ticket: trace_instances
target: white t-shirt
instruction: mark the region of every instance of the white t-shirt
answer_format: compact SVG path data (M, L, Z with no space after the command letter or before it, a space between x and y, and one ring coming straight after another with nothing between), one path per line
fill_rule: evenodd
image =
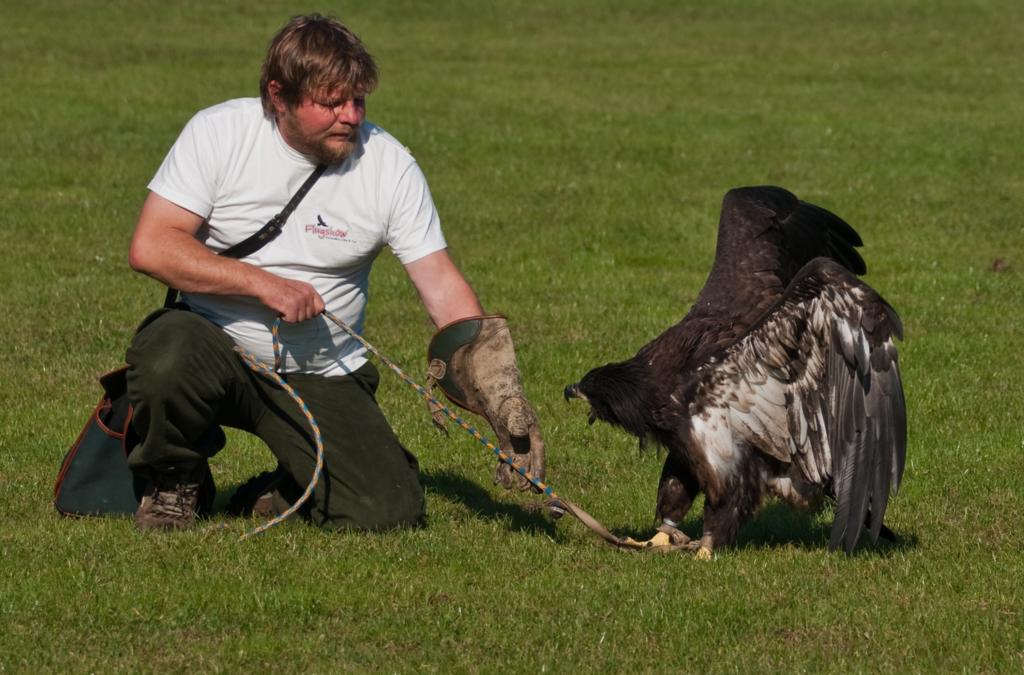
M329 167L291 214L278 237L243 260L279 276L312 284L324 299L327 310L362 334L371 262L386 244L404 265L446 247L439 218L423 174L407 149L383 130L365 121L360 130L361 142L351 156L341 164ZM206 219L198 235L203 243L218 253L250 236L281 210L315 168L315 161L290 147L281 136L273 119L265 116L259 98L230 100L197 113L187 124L148 187L162 197ZM351 372L366 363L365 348L323 316L297 324L282 323L280 332L284 371L336 376ZM270 328L276 313L250 297L186 293L182 297L194 311L219 325L235 342L267 364L274 362Z

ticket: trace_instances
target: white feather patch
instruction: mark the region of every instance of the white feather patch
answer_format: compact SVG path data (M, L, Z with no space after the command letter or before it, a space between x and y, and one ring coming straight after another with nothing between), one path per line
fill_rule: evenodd
M694 439L705 455L707 461L716 473L724 479L732 475L735 471L739 460L740 454L735 446L727 408L710 408L705 411L707 415L691 418L692 431Z
M832 450L828 438L828 434L822 411L820 408L817 412L818 428L820 431L820 436L822 447L822 458L825 466L817 466L820 475L832 475Z

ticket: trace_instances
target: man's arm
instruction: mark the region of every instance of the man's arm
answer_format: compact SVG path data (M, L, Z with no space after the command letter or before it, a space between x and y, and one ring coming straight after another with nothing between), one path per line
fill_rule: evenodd
M406 265L405 268L435 326L442 327L454 321L468 317L483 315L484 311L475 293L464 278L449 256L447 250L440 250Z
M466 398L458 404L485 417L494 430L501 449L513 457L517 465L542 481L545 474L545 447L535 411L524 395L511 335L505 318L501 316L486 316L474 292L451 260L446 250L440 250L405 266L433 322L440 329L433 340L443 339L445 334L459 328L451 323L472 317L479 317L479 331L471 342L458 347L444 366ZM507 488L529 489L530 483L500 460L493 480ZM433 375L439 380L443 375Z
M286 322L299 322L317 315L324 309L323 299L311 285L278 277L245 262L217 256L195 238L204 219L151 191L144 203L130 246L129 263L133 269L181 291L222 295L239 295L253 297L282 316Z

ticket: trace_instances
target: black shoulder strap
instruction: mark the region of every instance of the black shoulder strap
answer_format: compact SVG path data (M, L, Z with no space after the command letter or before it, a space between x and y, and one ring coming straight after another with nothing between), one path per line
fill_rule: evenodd
M326 169L326 165L319 165L299 188L283 209L270 220L258 231L244 240L223 251L218 255L233 258L242 258L255 252L278 236L281 232L283 226L293 211Z
M325 171L327 166L322 164L317 167L295 193L281 211L272 218L259 230L242 241L220 252L219 255L236 259L245 257L257 251L274 239L279 236L286 221L299 203ZM165 300L164 307L170 307L175 304L178 294L178 289L169 288Z

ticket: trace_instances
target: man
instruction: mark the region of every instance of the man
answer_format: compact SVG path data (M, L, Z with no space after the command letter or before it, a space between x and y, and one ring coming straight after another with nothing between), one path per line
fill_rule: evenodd
M271 498L276 509L286 508L313 474L315 451L305 418L293 400L275 384L249 370L232 350L238 344L265 363L274 363L270 325L281 317L282 373L304 399L319 423L325 443L325 474L307 514L312 521L326 527L380 529L418 524L425 513L416 459L401 446L373 398L379 379L362 346L321 315L325 308L361 333L371 262L382 247L389 246L401 262L436 326L483 326L453 345L463 356L448 363L457 386L481 398L476 410L487 416L506 449L513 448L531 470L543 476L543 444L532 408L523 397L507 328L502 318L486 317L477 297L450 258L425 178L409 152L386 132L365 120L366 98L377 84L377 67L359 39L339 21L313 14L294 18L273 38L261 73L261 98L231 100L200 112L189 121L153 178L132 239L129 261L132 268L180 290L185 309L162 310L145 320L128 351L128 387L141 443L128 458L133 471L151 481L134 520L140 529L180 529L193 525L207 458L224 446L223 425L244 429L261 437L278 459L281 480ZM318 164L328 167L291 214L278 238L240 260L215 255L253 234L281 210ZM469 357L474 351L498 354L498 359ZM507 470L501 475L508 488L513 482Z

